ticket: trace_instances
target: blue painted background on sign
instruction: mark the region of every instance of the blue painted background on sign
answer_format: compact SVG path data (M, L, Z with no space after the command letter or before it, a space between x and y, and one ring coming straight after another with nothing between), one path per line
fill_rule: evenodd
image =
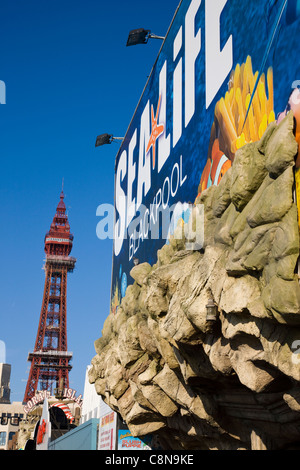
M159 82L160 72L166 62L167 70L165 136L170 135L171 152L160 173L151 169L151 187L142 203L149 208L166 179L170 177L176 163L181 170L181 179L187 178L183 185L179 187L174 197L169 199L169 206L177 202L194 202L197 196L201 176L207 161L215 107L216 103L224 96L229 87L230 74L228 74L210 106L206 109L206 90L205 75L207 59L205 53L205 31L208 26L205 22L205 2L201 0L195 19L195 33L201 30L201 48L195 63L195 113L186 128L183 116L182 136L173 149L172 139L173 131L173 74L179 60L182 59L183 73L182 77L183 105L184 109L185 71L185 20L187 12L193 1L183 0L178 9L139 102L121 147L116 158L116 169L124 150L128 150L128 146L135 132L137 132L137 144L133 154L133 160L136 164L136 172L138 172L139 144L139 133L142 114L148 102L156 111L159 95ZM220 50L222 50L228 40L232 36L233 71L237 64L245 63L248 56L251 56L253 71L266 73L270 65L273 69L274 91L274 110L276 114L285 108L293 81L300 79L299 47L299 22L300 4L299 0L276 1L272 0L227 0L220 17ZM120 254L113 258L112 295L113 299L117 288L120 292L119 268L121 264L123 271L127 273L127 284L134 282L129 273L134 265L130 255L130 243L128 238L124 241ZM134 256L141 262L147 262L153 265L157 260L157 252L166 241L162 239L150 239L142 240ZM182 46L174 63L173 59L174 39L182 26ZM137 197L137 174L132 187L132 196ZM127 193L127 172L121 182L124 193Z

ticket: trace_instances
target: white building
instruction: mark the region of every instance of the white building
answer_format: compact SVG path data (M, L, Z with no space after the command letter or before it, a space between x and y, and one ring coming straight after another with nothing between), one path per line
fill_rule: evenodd
M86 371L81 419L81 424L93 418L99 419L97 450L114 450L116 445L117 433L117 419L118 421L117 413L111 410L111 409L96 392L94 384L89 384L88 373L91 366L88 365Z

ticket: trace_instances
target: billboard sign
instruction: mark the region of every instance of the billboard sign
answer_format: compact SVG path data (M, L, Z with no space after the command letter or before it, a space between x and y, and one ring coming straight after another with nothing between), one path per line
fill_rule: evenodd
M111 411L106 414L100 418L99 425L99 433L98 446L98 450L115 450L116 442L117 418L117 414L113 411Z
M155 435L151 435L143 436L143 438L133 437L129 429L123 429L118 431L118 441L117 450L127 450L131 451L140 450L161 450L161 449L158 437Z
M278 113L286 112L292 89L300 85L299 41L300 29L300 0L182 0L177 9L116 158L115 169L115 213L111 311L115 312L129 284L133 282L129 274L135 259L154 265L157 260L157 251L172 237L178 218L186 221L190 217L192 205L206 188L219 183L222 177L231 166L236 150L246 143L256 141L262 136L269 123L275 120ZM295 114L297 118L297 105L300 101L295 94Z

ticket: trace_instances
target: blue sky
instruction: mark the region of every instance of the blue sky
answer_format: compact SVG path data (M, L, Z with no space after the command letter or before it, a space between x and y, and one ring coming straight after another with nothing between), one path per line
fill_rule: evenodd
M27 361L28 352L33 350L38 326L44 283L43 261L45 256L43 242L55 212L64 178L65 201L74 238L73 256L78 259L75 272L68 277L68 350L73 351L73 368L70 374L70 386L82 394L86 367L95 354L94 341L100 336L103 323L109 312L112 252L112 240L99 240L96 235L96 208L103 203L113 203L114 185L114 162L119 146L118 142L98 149L94 147L96 135L107 132L121 137L125 134L161 45L160 40L150 40L147 46L126 47L128 32L132 29L143 27L159 35L165 35L180 0L134 0L106 2L102 0L2 0L0 20L0 79L6 83L6 105L0 105L1 219L0 240L1 244L0 283L1 287L0 338L6 344L6 362L12 364L11 383L11 401L22 401L24 394L30 365Z

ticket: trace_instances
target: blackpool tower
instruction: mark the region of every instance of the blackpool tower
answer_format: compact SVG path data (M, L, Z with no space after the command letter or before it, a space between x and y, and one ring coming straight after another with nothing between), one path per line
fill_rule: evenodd
M76 259L70 256L73 243L73 236L70 232L70 227L64 201L64 195L63 190L60 195L60 199L49 231L44 238L46 258L44 267L45 275L44 293L34 351L29 353L28 360L31 364L28 380L23 402L27 402L34 397L37 391L49 391L52 396L56 388L69 388L69 372L71 368L70 362L73 354L67 350L67 275L74 270Z

